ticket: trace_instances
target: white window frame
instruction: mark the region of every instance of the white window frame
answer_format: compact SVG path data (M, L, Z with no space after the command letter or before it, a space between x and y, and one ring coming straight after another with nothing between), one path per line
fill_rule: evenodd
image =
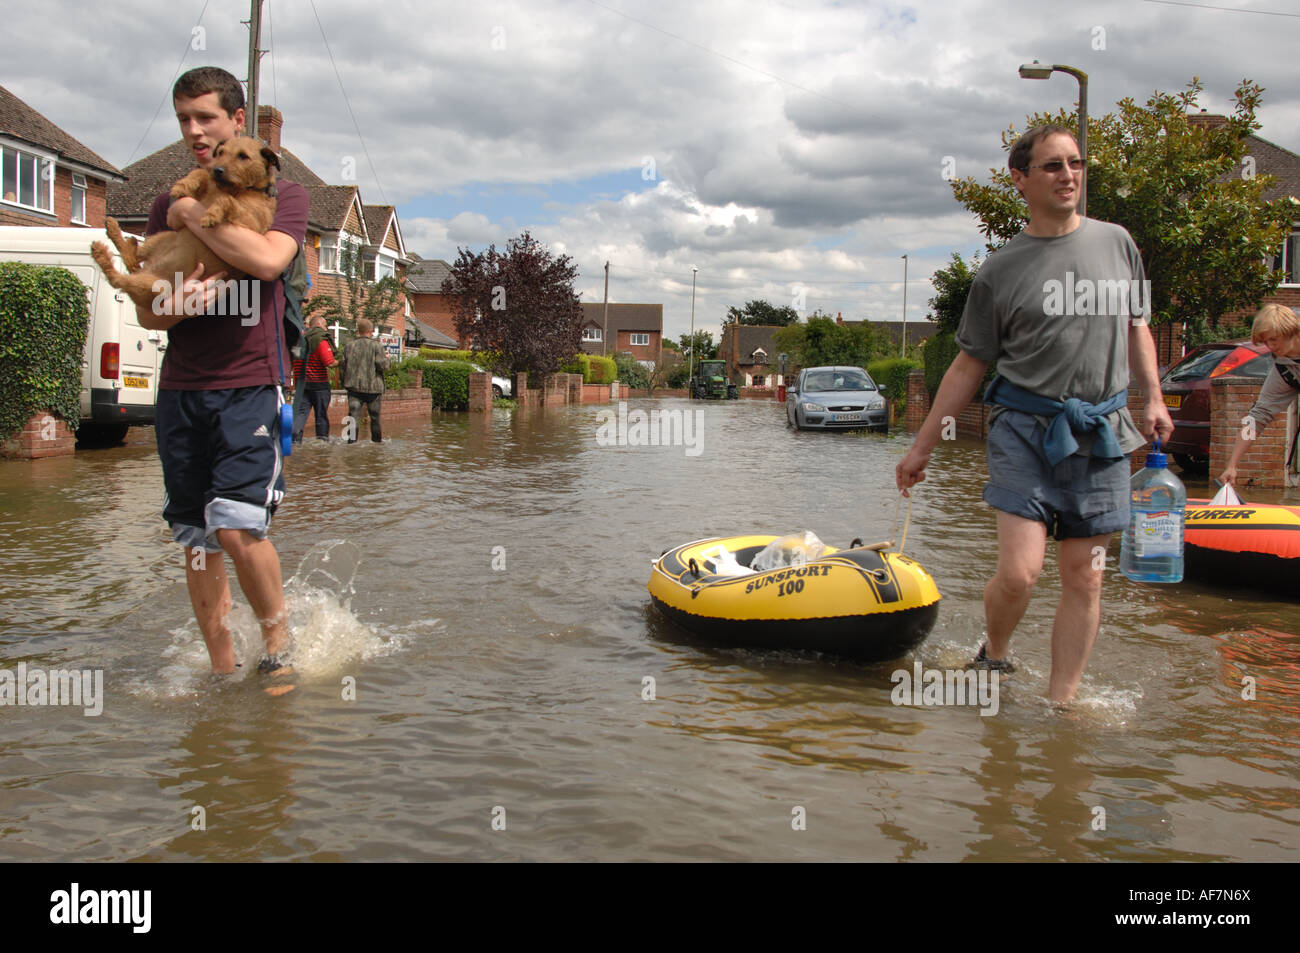
M360 239L345 232L334 235L322 236L318 268L319 273L341 274L341 252L345 243L357 248L364 244ZM327 266L325 259L327 249L333 258L332 262Z
M630 346L650 346L650 334L646 332L630 332Z
M70 222L78 224L87 224L86 215L86 208L88 189L87 177L80 173L73 172L71 176L72 180Z
M54 215L54 183L57 167L53 156L28 149L22 149L0 142L0 202L44 214ZM45 180L46 186L44 193L48 205L30 204L19 201L22 193L24 159L30 164L30 174L37 179L33 184L33 196L39 200L41 180ZM16 156L15 167L14 199L7 199L3 191L3 167L10 154Z
M396 273L396 259L390 254L383 252L376 254L375 265L374 280L377 282L386 277L395 277Z
M1282 270L1291 280L1283 279L1279 287L1300 287L1300 240L1300 223L1295 223L1278 253L1272 256L1271 263L1273 270Z
M593 342L598 343L602 341L603 337L601 328L595 327L587 327L582 329L582 341L589 343Z

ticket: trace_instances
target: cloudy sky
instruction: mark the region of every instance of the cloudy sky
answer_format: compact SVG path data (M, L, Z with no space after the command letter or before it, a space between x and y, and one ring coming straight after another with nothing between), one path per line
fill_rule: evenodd
M366 202L396 204L408 250L453 261L458 247L500 246L525 229L577 262L583 300L602 300L604 262L611 261L610 301L663 302L666 334L684 334L690 319L692 266L697 267L696 326L716 331L727 306L758 297L857 319L902 317L904 253L908 255L907 320L924 319L932 274L955 250L966 254L984 245L974 219L954 202L944 171L984 178L1004 161L999 132L1034 111L1074 107L1077 83L1062 73L1045 82L1021 80L1016 66L1032 60L1073 65L1089 73L1089 112L1101 115L1122 98L1181 89L1195 74L1206 86L1200 106L1221 113L1243 77L1266 86L1260 136L1300 152L1300 91L1293 54L1300 18L1296 0L1223 0L1217 5L1152 0L844 2L569 0L356 3L352 0L265 0L261 97L284 113L283 143L330 183L348 184L352 168ZM7 5L5 33L28 40L6 45L1 84L120 168L179 138L168 91L179 69L215 63L243 78L247 71L247 0L145 0L90 8L72 0Z

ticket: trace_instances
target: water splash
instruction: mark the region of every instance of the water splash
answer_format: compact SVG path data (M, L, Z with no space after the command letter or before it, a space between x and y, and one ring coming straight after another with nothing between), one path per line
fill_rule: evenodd
M290 658L302 684L335 679L347 665L393 653L408 641L406 636L364 623L355 616L351 604L356 592L354 582L362 560L359 546L346 540L328 540L317 545L303 557L293 575L284 582L284 595L293 642ZM227 619L234 645L237 670L229 676L212 676L206 647L196 622L191 620L170 632L171 644L160 653L166 663L159 672L144 675L131 689L132 694L148 697L183 697L204 694L257 677L255 668L264 651L260 625L238 591L231 591L236 601ZM233 584L233 568L228 566Z

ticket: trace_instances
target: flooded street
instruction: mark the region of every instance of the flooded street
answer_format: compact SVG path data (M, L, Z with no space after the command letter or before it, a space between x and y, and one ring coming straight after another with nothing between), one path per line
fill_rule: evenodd
M102 715L70 707L0 707L0 856L7 860L1159 860L1300 860L1300 603L1195 584L1138 586L1118 573L1119 536L1111 544L1099 640L1075 705L1066 713L1046 706L1050 633L1058 586L1054 549L1014 645L1020 671L1002 683L998 713L984 718L977 707L899 707L890 702L894 669L961 667L981 644L983 587L995 564L994 515L982 502L983 443L941 444L912 509L905 551L929 570L943 595L937 626L915 654L880 666L708 647L660 618L646 590L651 560L667 547L704 536L811 529L831 545L889 538L897 510L893 472L911 437L791 432L779 403L657 400L628 406L702 413L700 447L598 446L599 405L386 422L384 445L306 444L287 461L288 496L273 524L297 639L298 691L276 699L263 694L257 675L214 682L185 588L182 555L161 519L162 473L152 444L77 453L76 458L0 464L0 668L102 669ZM257 625L236 587L234 623L247 673L261 649Z

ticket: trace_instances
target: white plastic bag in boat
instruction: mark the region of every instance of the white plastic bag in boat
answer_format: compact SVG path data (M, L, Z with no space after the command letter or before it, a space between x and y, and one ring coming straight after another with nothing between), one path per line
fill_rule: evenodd
M701 555L704 559L712 562L714 566L714 572L719 575L728 576L734 576L752 574L754 570L742 565L736 561L735 556L721 544L714 548L704 551Z
M1210 505L1221 506L1232 506L1241 505L1241 500L1230 483L1225 483L1211 501Z
M775 540L758 553L750 563L755 572L764 572L779 568L801 566L820 557L825 550L825 545L811 530L785 536Z

